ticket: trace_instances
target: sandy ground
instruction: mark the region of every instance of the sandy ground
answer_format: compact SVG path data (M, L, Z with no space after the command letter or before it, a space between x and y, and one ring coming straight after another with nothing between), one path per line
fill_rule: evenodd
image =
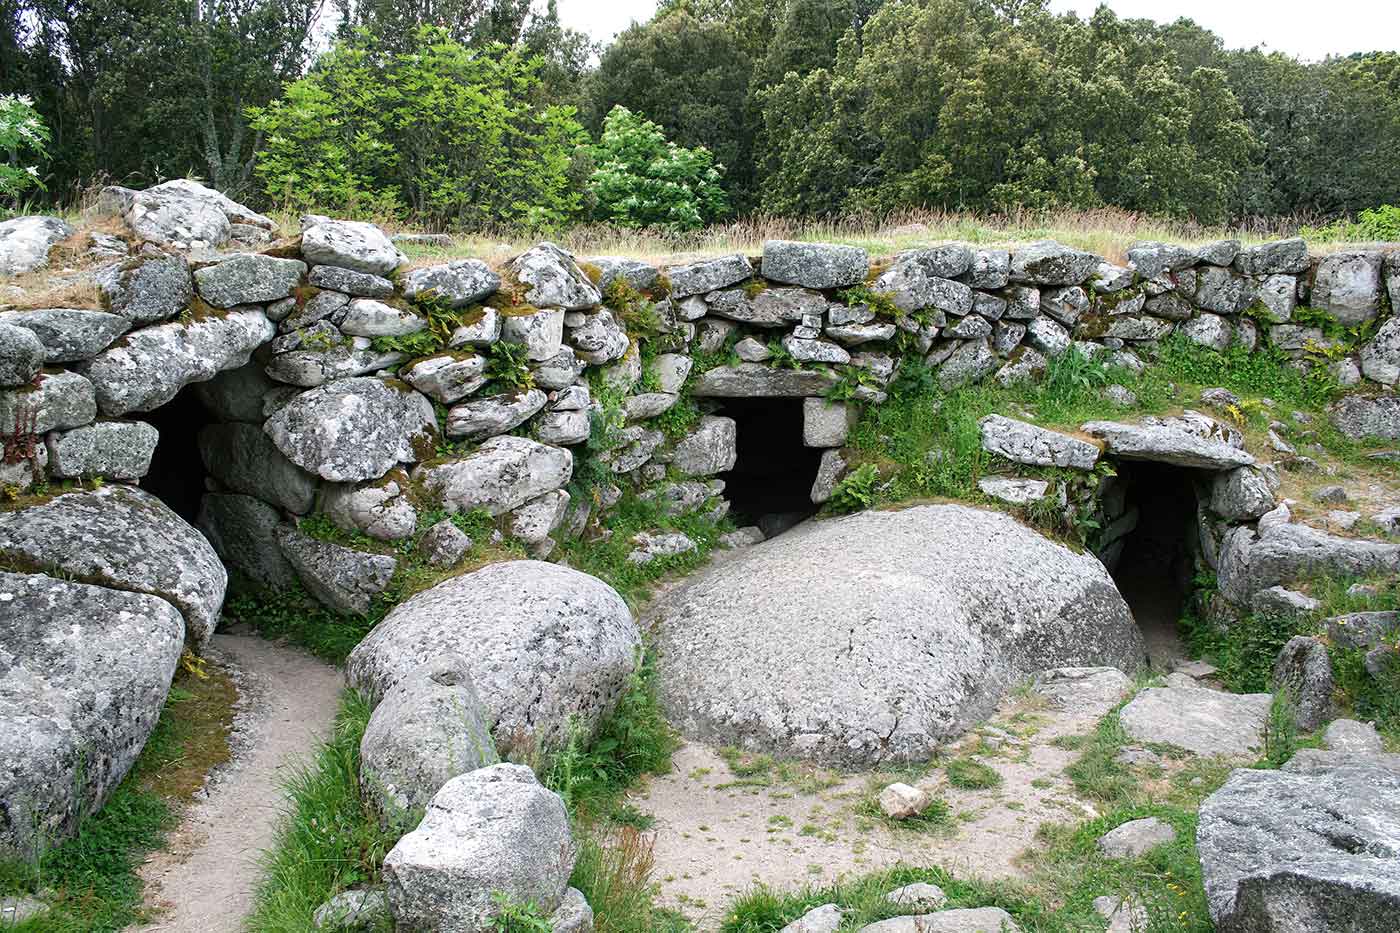
M729 902L759 881L778 890L833 882L843 875L857 875L893 865L938 866L964 877L1007 878L1019 876L1016 857L1030 845L1043 822L1075 822L1098 815L1092 806L1077 797L1063 771L1078 754L1049 744L1058 736L1087 733L1108 708L1100 705L1057 711L1035 697L1008 700L987 724L950 746L947 757L970 753L1003 776L1000 786L980 791L951 788L936 765L916 782L951 806L951 826L923 831L893 826L869 810L874 793L896 779L915 783L916 773L838 773L781 762L761 774L736 777L720 750L689 741L675 755L673 772L650 780L629 795L634 806L654 817L656 877L665 903L685 913L703 930L715 930Z
M163 850L151 854L139 870L146 884L146 903L159 912L155 922L131 929L147 933L237 933L251 907L258 874L257 855L270 845L284 802L280 789L284 774L307 760L318 741L330 733L342 685L341 672L296 649L279 646L250 634L220 633L210 643L215 658L232 670L241 696L233 732L234 759L213 776L202 800L188 809Z

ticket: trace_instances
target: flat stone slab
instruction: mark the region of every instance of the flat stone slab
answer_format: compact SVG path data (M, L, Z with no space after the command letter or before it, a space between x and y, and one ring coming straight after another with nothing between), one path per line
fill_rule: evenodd
M1270 694L1232 694L1208 689L1181 687L1146 688L1120 711L1120 721L1128 736L1138 742L1170 744L1198 755L1219 755L1231 757L1247 757L1258 753L1263 748L1263 729L1272 699Z
M1082 431L1104 441L1107 453L1124 459L1154 461L1182 467L1217 470L1226 470L1254 464L1256 459L1245 450L1239 432L1198 412L1188 411L1177 417L1148 417L1135 424L1099 421L1083 424Z

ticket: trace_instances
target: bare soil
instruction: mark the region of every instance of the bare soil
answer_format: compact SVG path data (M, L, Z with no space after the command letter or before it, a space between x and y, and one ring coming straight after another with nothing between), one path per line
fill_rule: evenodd
M318 742L330 733L342 686L341 672L305 653L246 634L220 633L213 637L208 654L232 673L240 695L231 738L233 759L215 772L169 837L165 849L151 853L140 869L154 920L127 933L238 933L252 906L255 887L260 875L256 858L270 845L285 802L280 787L289 773L307 760Z

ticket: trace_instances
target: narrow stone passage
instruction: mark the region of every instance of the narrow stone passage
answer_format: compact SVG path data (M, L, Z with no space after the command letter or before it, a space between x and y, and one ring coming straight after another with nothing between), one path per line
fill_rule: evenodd
M127 933L237 933L250 910L259 874L256 857L271 844L277 821L283 811L282 782L289 771L308 759L317 742L328 735L332 727L342 685L341 672L297 649L280 646L251 634L220 632L211 639L210 655L231 668L241 694L232 737L234 759L213 777L206 799L187 810L162 851L153 852L139 871L146 883L146 904L157 912L157 920Z

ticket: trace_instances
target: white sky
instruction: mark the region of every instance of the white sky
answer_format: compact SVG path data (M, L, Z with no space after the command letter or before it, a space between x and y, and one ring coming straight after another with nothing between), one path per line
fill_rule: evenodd
M1400 3L1395 0L1327 0L1324 6L1308 0L1108 0L1108 5L1123 18L1150 18L1166 23L1185 16L1222 36L1228 48L1260 45L1307 59L1381 49L1400 50ZM656 8L656 0L557 0L563 24L589 33L595 40L608 41L635 20L644 22ZM1100 0L1052 0L1051 7L1058 11L1077 11L1082 17L1091 14Z

